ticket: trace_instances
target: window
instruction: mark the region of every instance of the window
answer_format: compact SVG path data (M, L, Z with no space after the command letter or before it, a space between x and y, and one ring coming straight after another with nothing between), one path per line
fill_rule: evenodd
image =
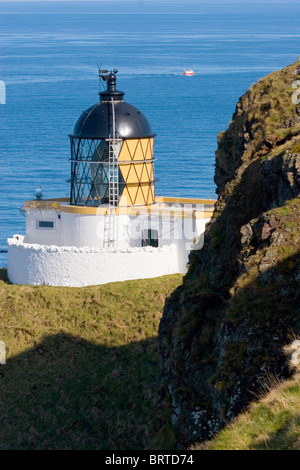
M158 231L153 229L148 229L150 230L143 230L142 246L145 247L147 246L158 247Z
M38 222L37 220L37 228L40 229L54 229L54 221L39 220Z
M118 181L118 192L120 197L125 185L123 177L118 165L114 166L114 170L110 169L109 160L109 154L112 150L117 161L122 145L122 141L117 141L116 146L112 145L110 149L108 140L102 139L79 139L71 136L71 204L86 206L98 206L101 204L109 203L109 184L111 180Z

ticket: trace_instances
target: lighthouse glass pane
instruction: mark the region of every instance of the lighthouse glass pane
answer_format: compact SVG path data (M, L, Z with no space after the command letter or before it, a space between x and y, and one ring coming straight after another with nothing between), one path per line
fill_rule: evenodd
M81 139L72 138L71 141L72 162L71 167L71 204L80 205L98 206L110 202L113 193L117 204L118 195L120 196L124 187L124 180L118 166L111 167L109 164L109 143L107 140ZM117 162L118 156L121 148L122 142L118 142L110 148L114 153ZM118 191L111 192L111 197L109 193L109 182L118 181Z

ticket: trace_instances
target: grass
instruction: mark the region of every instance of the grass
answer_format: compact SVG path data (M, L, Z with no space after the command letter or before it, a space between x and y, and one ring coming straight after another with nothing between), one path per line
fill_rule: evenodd
M173 275L147 280L122 282L83 288L36 286L17 286L8 284L5 270L0 270L0 339L6 343L7 363L0 366L0 449L100 449L135 450L149 448L152 438L154 422L156 418L157 382L159 366L159 357L157 335L165 299L182 281L182 275Z
M210 441L197 445L193 446L192 450L300 450L300 374L296 374L293 378L281 384L276 383L276 381L271 380L268 391L264 391L263 396L257 403L252 403L248 411L242 414Z

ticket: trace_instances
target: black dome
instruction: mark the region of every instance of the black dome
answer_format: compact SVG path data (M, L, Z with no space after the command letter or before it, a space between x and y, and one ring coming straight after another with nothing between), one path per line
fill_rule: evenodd
M112 132L112 99L114 100L115 118L115 127L117 136L124 139L150 137L154 136L149 123L145 116L135 107L123 101L123 97L124 93L115 89L116 78L114 73L110 73L109 75L101 77L108 82L106 91L100 93L101 101L84 111L74 125L71 136L84 138L107 139Z
M72 131L72 137L107 139L112 132L112 106L110 102L104 102L102 101L84 111L75 124ZM115 124L118 137L126 139L134 138L151 137L153 134L150 124L143 114L135 107L123 101L114 102L115 110Z

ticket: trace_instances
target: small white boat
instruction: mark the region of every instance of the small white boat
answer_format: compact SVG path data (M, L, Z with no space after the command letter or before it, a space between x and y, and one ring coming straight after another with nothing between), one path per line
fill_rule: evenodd
M194 71L191 69L187 70L186 69L183 73L183 75L194 75Z

